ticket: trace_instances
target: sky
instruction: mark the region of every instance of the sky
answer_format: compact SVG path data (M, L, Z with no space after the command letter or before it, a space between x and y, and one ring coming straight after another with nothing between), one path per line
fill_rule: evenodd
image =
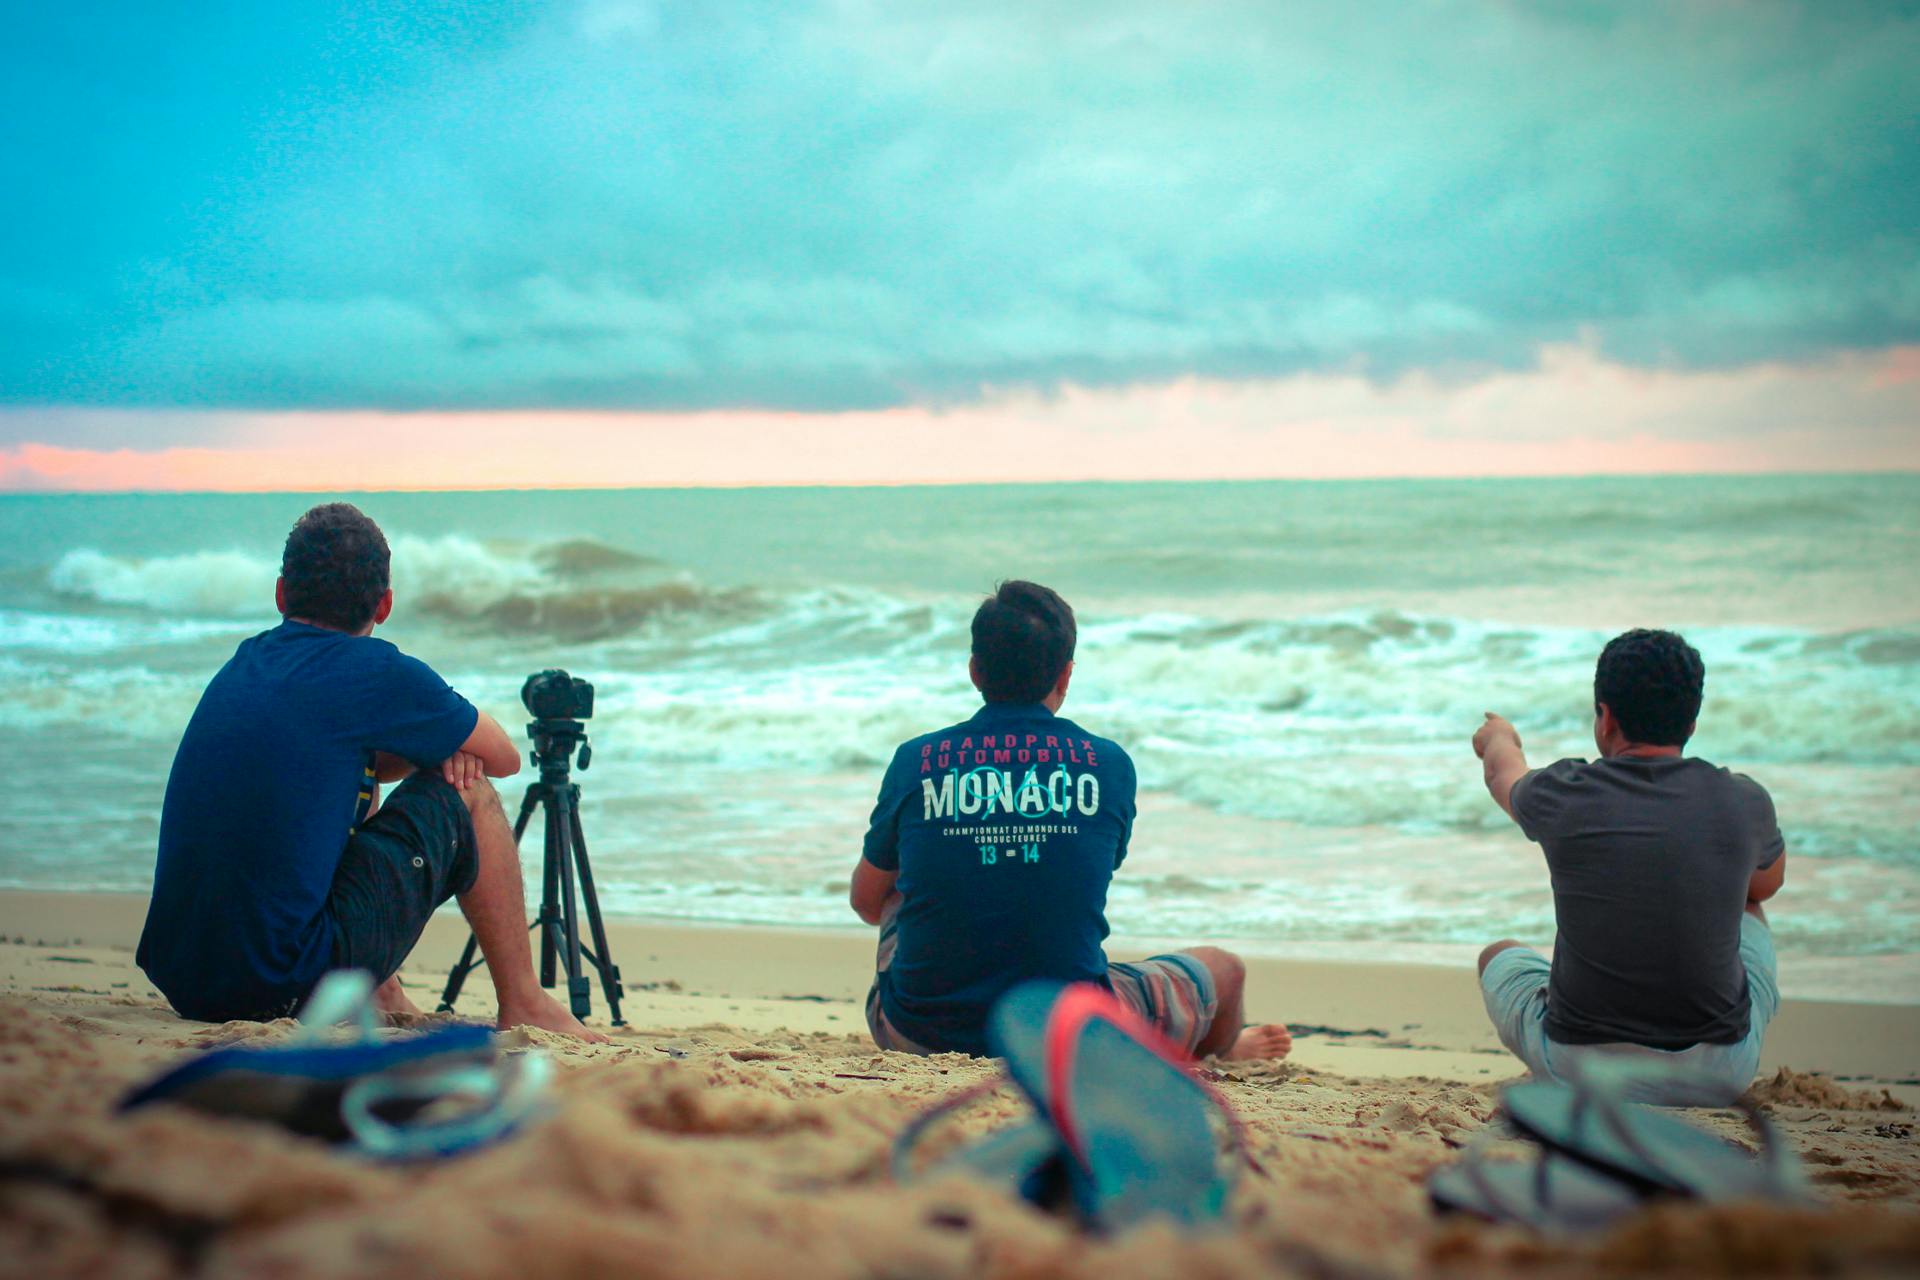
M1444 0L1404 7L1326 3L651 3L559 0L461 7L355 3L18 6L0 51L0 327L0 488L216 488L822 482L1920 468L1920 4L1687 1L1656 5Z

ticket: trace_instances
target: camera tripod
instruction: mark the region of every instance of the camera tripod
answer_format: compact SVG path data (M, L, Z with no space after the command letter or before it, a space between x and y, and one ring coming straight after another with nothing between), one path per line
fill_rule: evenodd
M540 779L529 786L513 830L517 847L536 807L545 805L543 888L539 911L529 928L540 933L540 985L551 990L555 983L558 958L564 952L570 1012L579 1019L591 1013L591 983L583 971L583 961L598 974L614 1026L624 1025L619 1003L623 993L618 966L613 963L604 929L578 809L580 789L570 778L571 760L577 748L581 771L589 766L591 754L584 723L578 720L541 718L530 723L527 730L534 744L532 759L540 771ZM470 934L464 950L450 974L438 1010L451 1011L467 976L486 962L477 956L477 938ZM593 948L581 944L575 888L576 874Z

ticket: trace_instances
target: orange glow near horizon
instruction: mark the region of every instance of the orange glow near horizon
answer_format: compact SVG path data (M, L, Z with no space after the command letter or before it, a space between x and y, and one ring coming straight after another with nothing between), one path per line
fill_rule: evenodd
M557 411L207 413L225 443L97 450L39 438L0 449L0 488L15 490L320 490L900 484L1039 481L1498 476L1681 472L1920 470L1920 347L1804 365L1765 365L1730 371L1643 370L1612 364L1579 347L1544 351L1538 368L1454 383L1417 373L1383 385L1352 375L1306 374L1284 379L1232 382L1187 379L1151 386L995 395L966 406L816 414L740 410L697 413Z

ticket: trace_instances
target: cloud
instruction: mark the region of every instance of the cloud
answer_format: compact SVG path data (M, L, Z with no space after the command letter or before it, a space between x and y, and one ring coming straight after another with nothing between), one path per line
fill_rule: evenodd
M0 396L15 403L416 408L519 407L865 409L969 402L995 389L1272 378L1310 371L1461 378L1532 365L1542 348L1576 342L1637 367L1731 367L1920 342L1920 147L1919 20L1907 6L1689 3L1631 8L1466 0L1408 10L1337 5L735 3L682 7L598 0L456 18L351 6L328 15L273 9L81 32L82 16L37 12L0 63L0 115L27 121L0 148L38 194L0 238Z

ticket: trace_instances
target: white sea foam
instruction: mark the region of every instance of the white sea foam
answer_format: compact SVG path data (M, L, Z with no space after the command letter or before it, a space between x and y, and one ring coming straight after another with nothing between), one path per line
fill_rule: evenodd
M104 668L64 666L26 659L17 654L0 654L0 729L22 732L55 727L171 745L182 733L210 673L186 675L163 672L137 662Z
M143 559L109 556L90 548L68 551L49 572L49 586L63 595L173 615L249 616L271 608L277 565L271 558L237 551L204 551ZM497 554L473 539L457 535L428 539L402 535L393 539L395 590L445 601L446 609L480 613L517 593L533 589L541 582L541 568L529 557Z
M818 767L883 761L894 742L958 714L972 698L963 673L968 608L962 601L918 602L871 590L837 588L792 592L712 588L652 564L623 564L591 544L569 543L570 570L547 564L553 545L495 549L463 537L419 539L396 537L396 589L409 616L445 634L444 649L483 657L478 668L448 671L458 681L493 675L513 649L554 654L600 679L602 717L671 727L658 752L684 761L789 761L804 769L808 743L831 743ZM1465 824L1480 821L1422 787L1423 761L1450 754L1487 708L1510 714L1542 748L1587 752L1591 668L1605 631L1372 610L1311 617L1226 619L1167 613L1084 618L1072 711L1093 727L1130 744L1151 774L1180 795L1235 811L1324 822L1350 809L1343 780L1327 780L1290 800L1284 778L1334 754L1350 760L1341 778L1401 779L1373 812L1384 820ZM1744 763L1920 764L1920 629L1895 627L1837 635L1785 628L1732 627L1690 630L1709 667L1708 703L1696 745L1703 753ZM49 576L59 591L147 607L131 617L0 612L0 649L99 653L234 635L234 623L166 616L176 600L234 610L268 592L272 565L224 552L129 562L75 550ZM0 723L90 718L85 684L0 709ZM178 712L168 688L152 688L146 700Z
M272 562L233 551L209 551L143 560L113 557L85 548L67 552L49 573L49 585L59 594L117 605L131 605L179 616L242 616L260 611L263 601L271 602L275 572Z
M737 618L754 610L753 592L705 590L683 575L663 573L657 563L599 544L577 540L524 546L495 546L458 534L427 538L402 534L391 538L393 588L402 610L444 624L514 635L540 635L563 641L602 638L643 630L662 618L707 613ZM143 559L111 556L87 547L66 552L47 574L47 585L58 595L79 601L134 608L175 619L271 617L277 564L269 558L237 551L204 551Z

